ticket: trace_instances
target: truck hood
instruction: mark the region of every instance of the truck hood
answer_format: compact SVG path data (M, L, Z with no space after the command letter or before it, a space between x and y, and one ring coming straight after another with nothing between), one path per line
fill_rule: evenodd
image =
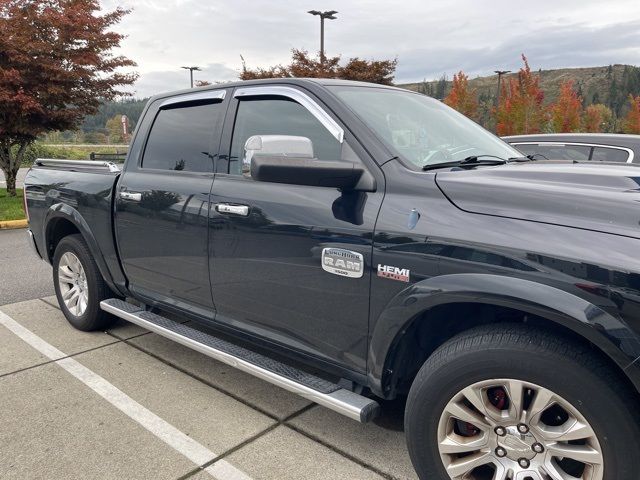
M640 238L640 166L586 163L568 164L525 163L461 171L450 171L438 173L435 181L451 202L461 209L470 212L562 225Z

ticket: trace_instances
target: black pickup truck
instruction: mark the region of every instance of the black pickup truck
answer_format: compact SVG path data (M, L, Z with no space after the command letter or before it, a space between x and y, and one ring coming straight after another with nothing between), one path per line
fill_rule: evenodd
M379 400L406 396L405 429L410 456L421 479L500 480L638 480L640 473L640 169L634 165L532 160L437 100L396 88L333 80L283 79L226 84L152 97L140 121L124 165L39 159L27 175L25 188L32 242L39 255L52 264L56 295L69 323L82 330L104 329L118 316L357 420L367 422L379 412Z

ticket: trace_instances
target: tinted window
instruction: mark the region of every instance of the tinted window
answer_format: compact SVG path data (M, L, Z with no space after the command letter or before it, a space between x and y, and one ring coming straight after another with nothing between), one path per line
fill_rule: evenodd
M244 146L247 139L254 135L289 135L307 137L312 141L315 158L326 160L339 160L341 156L341 144L311 113L298 103L284 98L265 98L267 99L244 100L239 102L234 129L231 151L231 158L230 173L241 174L244 155Z
M594 147L593 155L592 156L592 160L596 161L617 162L627 162L629 155L627 151L613 148L599 147Z
M161 109L158 113L151 129L143 157L142 164L143 168L184 171L213 172L213 155L211 151L211 145L214 134L220 127L223 110L220 103L196 104L185 105L167 109Z
M537 145L523 144L515 144L514 146L525 155L541 155L545 158L551 160L572 160L585 161L589 159L591 147L587 146L565 145L545 145L541 144Z

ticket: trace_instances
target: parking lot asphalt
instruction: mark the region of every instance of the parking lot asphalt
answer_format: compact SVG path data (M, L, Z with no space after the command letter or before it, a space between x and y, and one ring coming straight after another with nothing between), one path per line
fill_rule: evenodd
M363 425L134 325L122 321L106 332L82 333L69 326L51 296L0 306L0 426L0 479L90 478L95 479L194 479L217 478L223 480L278 479L415 479L405 447L401 402L384 403L382 417L372 424Z
M31 249L28 240L26 229L18 229L14 230L0 230L0 306L6 304L47 296L54 294L52 279L52 268L38 257Z

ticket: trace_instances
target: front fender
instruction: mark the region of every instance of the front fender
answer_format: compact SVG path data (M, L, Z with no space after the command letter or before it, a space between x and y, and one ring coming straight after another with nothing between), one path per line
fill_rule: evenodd
M640 356L640 340L622 319L613 316L583 298L558 288L528 280L498 275L484 274L453 274L433 277L411 285L393 298L378 317L373 329L369 349L369 376L371 388L379 395L384 395L386 381L385 376L386 367L391 353L413 321L427 312L425 321L429 321L428 310L440 305L459 303L487 304L516 309L548 320L571 330L597 346L623 370ZM640 387L640 378L631 378L636 387Z
M70 205L62 203L57 203L50 206L44 216L44 220L42 223L42 237L44 240L43 258L51 264L53 259L53 254L47 247L50 243L51 238L57 220L62 219L67 220L75 226L83 237L91 253L102 276L109 287L114 291L120 294L123 294L117 286L114 281L98 243L95 238L89 225L80 213Z

